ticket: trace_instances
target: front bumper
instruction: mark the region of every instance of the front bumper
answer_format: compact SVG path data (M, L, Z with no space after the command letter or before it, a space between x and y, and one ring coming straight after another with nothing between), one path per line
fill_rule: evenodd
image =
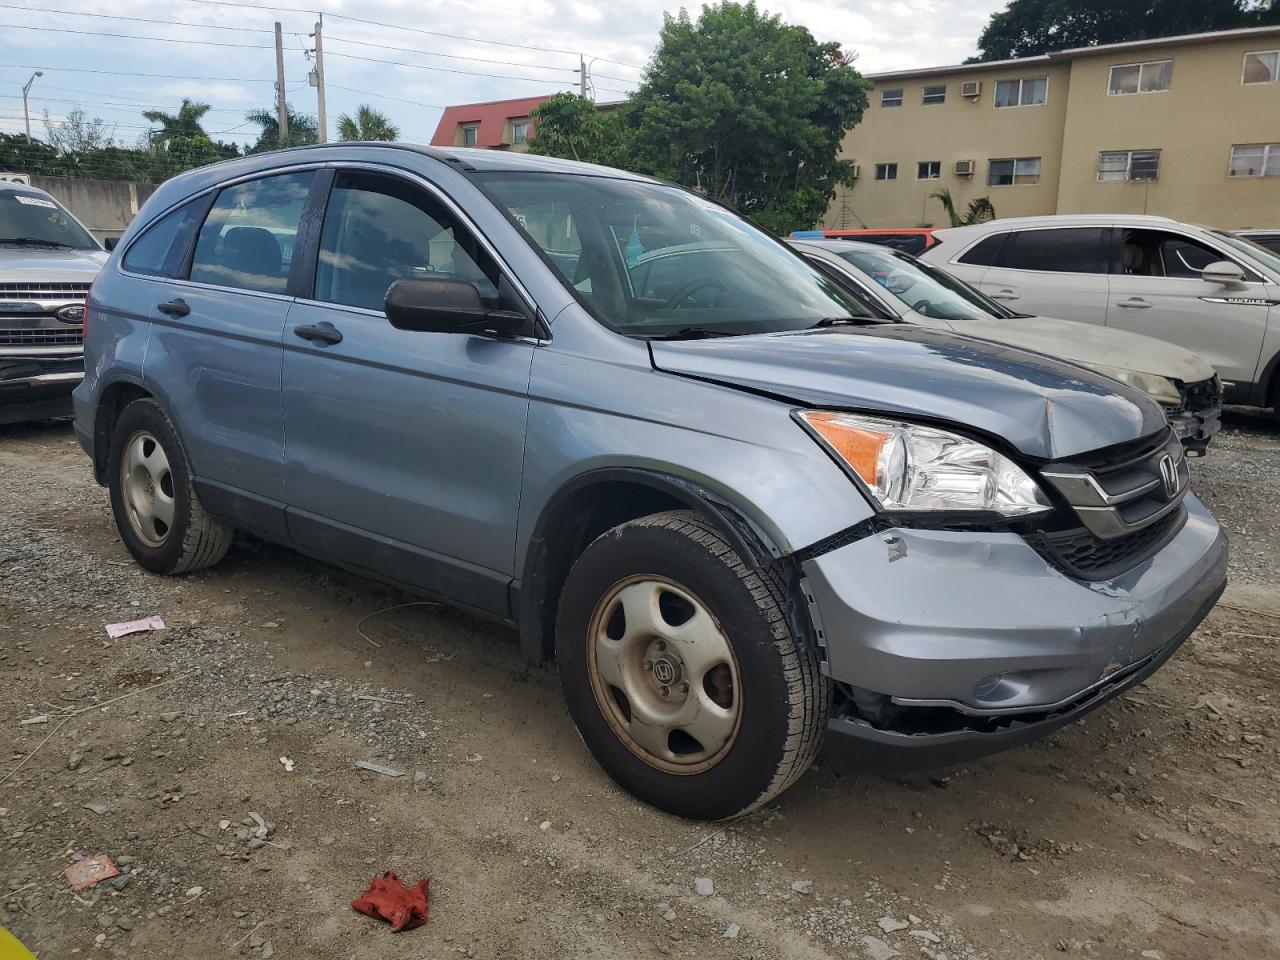
M828 670L846 696L829 727L832 744L871 768L926 769L964 761L1034 739L1071 721L1154 672L1205 617L1226 584L1227 538L1200 502L1188 494L1186 524L1160 552L1111 580L1085 583L1056 571L1016 533L895 529L857 541L804 563L814 622L825 646Z
M1221 429L1221 406L1213 406L1189 410L1184 407L1166 408L1168 422L1189 453L1203 456L1211 439Z
M50 359L34 359L0 356L0 424L68 416L72 414L71 391L83 380L84 366L82 357Z

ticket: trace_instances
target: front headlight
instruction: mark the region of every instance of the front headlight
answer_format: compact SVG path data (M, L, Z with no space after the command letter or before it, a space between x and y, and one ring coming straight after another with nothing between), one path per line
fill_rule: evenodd
M1173 405L1181 404L1181 396L1175 384L1169 379L1159 375L1143 373L1137 371L1103 365L1090 365L1094 370L1127 384L1143 392L1159 403Z
M824 446L861 478L884 511L982 511L1014 518L1051 510L1051 504L1036 483L1015 463L990 448L966 437L922 425L831 411L804 411L798 415Z

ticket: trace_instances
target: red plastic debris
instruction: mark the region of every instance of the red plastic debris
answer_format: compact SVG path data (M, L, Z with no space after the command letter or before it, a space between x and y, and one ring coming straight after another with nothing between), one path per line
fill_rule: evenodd
M93 856L84 858L70 865L64 872L73 890L78 892L92 887L102 881L119 875L119 871L109 856L101 853Z
M363 894L352 902L353 909L372 918L390 923L393 933L412 929L426 923L428 919L429 878L421 880L412 887L406 886L392 870L373 880Z

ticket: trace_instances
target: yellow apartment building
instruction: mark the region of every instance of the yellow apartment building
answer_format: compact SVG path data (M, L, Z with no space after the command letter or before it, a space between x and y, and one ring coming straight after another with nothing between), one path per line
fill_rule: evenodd
M862 122L845 134L842 155L857 165L855 186L839 189L820 226L826 228L948 226L946 214L932 193L947 187L961 211L974 197L989 196L999 217L1084 213L1150 213L1222 228L1280 227L1280 27L1260 27L1058 51L1036 57L870 75L869 105Z

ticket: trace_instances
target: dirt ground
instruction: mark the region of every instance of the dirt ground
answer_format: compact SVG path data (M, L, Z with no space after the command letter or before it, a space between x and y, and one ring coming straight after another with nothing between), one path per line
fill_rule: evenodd
M413 599L278 549L243 540L217 569L180 579L156 578L133 566L116 536L105 492L94 484L66 423L0 428L0 920L41 956L329 958L886 958L1120 958L1260 958L1280 955L1280 430L1264 415L1234 412L1207 459L1193 463L1193 483L1233 536L1233 586L1202 628L1150 682L1038 745L929 777L894 779L850 774L824 762L767 809L728 826L681 822L630 800L596 767L569 723L552 670L525 667L512 633L430 604L385 610ZM349 902L388 868L411 882L431 876L431 923L402 935L352 912ZM129 872L76 895L61 873L77 856L103 852ZM160 614L169 629L108 640L104 623ZM353 767L366 760L404 771L395 779ZM696 895L695 878L712 879L714 894Z

